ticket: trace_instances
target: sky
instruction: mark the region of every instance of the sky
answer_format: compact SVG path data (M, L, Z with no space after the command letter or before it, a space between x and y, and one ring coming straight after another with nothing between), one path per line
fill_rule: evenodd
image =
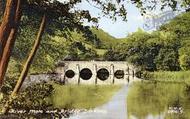
M93 17L96 17L101 16L100 20L99 18L99 24L98 22L99 28L100 28L104 30L104 31L117 38L122 38L126 37L128 33L134 32L137 31L138 28L143 28L143 17L141 15L139 10L132 4L128 4L127 7L128 13L127 18L128 22L120 20L122 19L117 19L117 21L114 21L108 18L104 17L103 17L100 15L98 15L102 12L100 10L94 7L88 3L87 4L86 0L82 0L84 1L82 2L76 6L79 9L89 10L89 11ZM64 2L68 0L59 0L60 2ZM86 23L85 25L90 25Z
M147 24L147 20L145 20L145 16L149 16L149 18L151 18L150 16L158 16L158 20L162 15L160 14L163 14L168 15L164 12L171 12L173 11L168 7L167 7L162 11L161 11L159 6L154 10L150 12L151 11L147 11L147 14L143 17L140 12L140 11L134 4L128 3L126 6L128 14L127 17L127 22L120 19L119 19L116 21L114 21L110 19L105 17L101 17L99 20L99 28L103 29L104 31L117 38L123 38L127 37L128 34L134 32L138 30L139 28L144 30L148 30L148 32L150 32L157 29L153 27L150 29L144 29L143 26L146 22ZM88 3L87 2L83 2L76 6L80 8L78 9L82 9L89 10L92 16L97 16L99 15L97 14L102 12L98 9L92 6ZM178 12L180 13L180 10L182 13L183 9L180 8ZM173 12L176 15L177 12ZM175 17L174 15L173 19ZM152 24L153 25L151 22L150 25ZM167 23L166 21L165 23ZM164 24L163 22L162 24Z
M117 21L114 21L110 19L105 17L101 17L99 20L99 28L103 29L104 31L117 38L122 38L126 37L128 33L134 32L137 31L138 28L143 28L143 17L141 15L139 10L132 4L128 4L127 7L128 12L127 19L129 21L122 21L122 19L118 19ZM93 17L94 16L98 16L98 15L100 12L97 8L93 7L89 4L86 2L84 2L80 4L79 3L78 7L84 9L89 10Z
M126 6L128 14L127 17L127 22L125 21L120 20L122 19L117 19L117 21L114 21L108 18L104 17L101 16L101 11L98 9L89 4L86 0L82 0L82 2L76 5L76 9L90 10L89 11L92 17L98 17L100 16L99 22L98 24L99 28L103 29L104 31L117 38L123 38L127 37L128 34L136 31L140 28L141 29L143 29L144 22L146 21L143 17L142 15L141 17L140 10L137 8L136 8L134 4L128 3ZM155 15L159 15L159 13L163 13L164 12L159 10L161 9L157 9L148 14ZM70 0L68 0L58 0L61 2L66 2ZM165 11L171 11L171 9L167 8L166 7ZM90 25L87 22L83 24L86 25ZM181 10L183 11L182 8Z

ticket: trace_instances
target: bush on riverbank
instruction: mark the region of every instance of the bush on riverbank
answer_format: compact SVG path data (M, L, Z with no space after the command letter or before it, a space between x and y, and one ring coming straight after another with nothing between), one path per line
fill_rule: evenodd
M54 89L52 85L44 82L44 83L37 84L31 85L19 92L19 94L14 97L14 100L10 108L13 109L26 110L27 112L31 110L47 110L52 107L52 103L49 98L54 91ZM12 89L5 91L9 88L4 87L3 98L0 102L0 107L4 106L5 102L6 103L8 99L9 101L9 96Z

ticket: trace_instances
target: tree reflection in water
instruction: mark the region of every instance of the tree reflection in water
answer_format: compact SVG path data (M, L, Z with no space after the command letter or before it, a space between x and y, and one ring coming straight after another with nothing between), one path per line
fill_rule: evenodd
M183 83L167 83L143 82L139 82L134 84L129 88L129 90L127 100L127 111L128 119L136 118L139 119L189 119L190 117L190 93L188 89L190 89L189 86Z

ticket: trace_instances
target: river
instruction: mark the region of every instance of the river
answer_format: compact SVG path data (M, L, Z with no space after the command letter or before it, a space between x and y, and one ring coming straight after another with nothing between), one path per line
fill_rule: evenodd
M111 100L107 103L90 111L81 113L73 116L69 119L190 119L190 86L184 83L166 83L147 81L139 81L137 82L131 82L127 85L123 86L123 88L113 96Z

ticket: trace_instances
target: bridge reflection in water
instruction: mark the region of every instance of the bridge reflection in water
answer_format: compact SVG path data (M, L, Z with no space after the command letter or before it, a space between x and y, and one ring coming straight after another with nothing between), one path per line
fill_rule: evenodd
M131 80L135 78L135 74L136 70L135 67L126 62L118 61L62 61L58 63L56 70L56 72L59 76L60 82L64 82L66 84L101 84L99 85L106 84L126 84Z

